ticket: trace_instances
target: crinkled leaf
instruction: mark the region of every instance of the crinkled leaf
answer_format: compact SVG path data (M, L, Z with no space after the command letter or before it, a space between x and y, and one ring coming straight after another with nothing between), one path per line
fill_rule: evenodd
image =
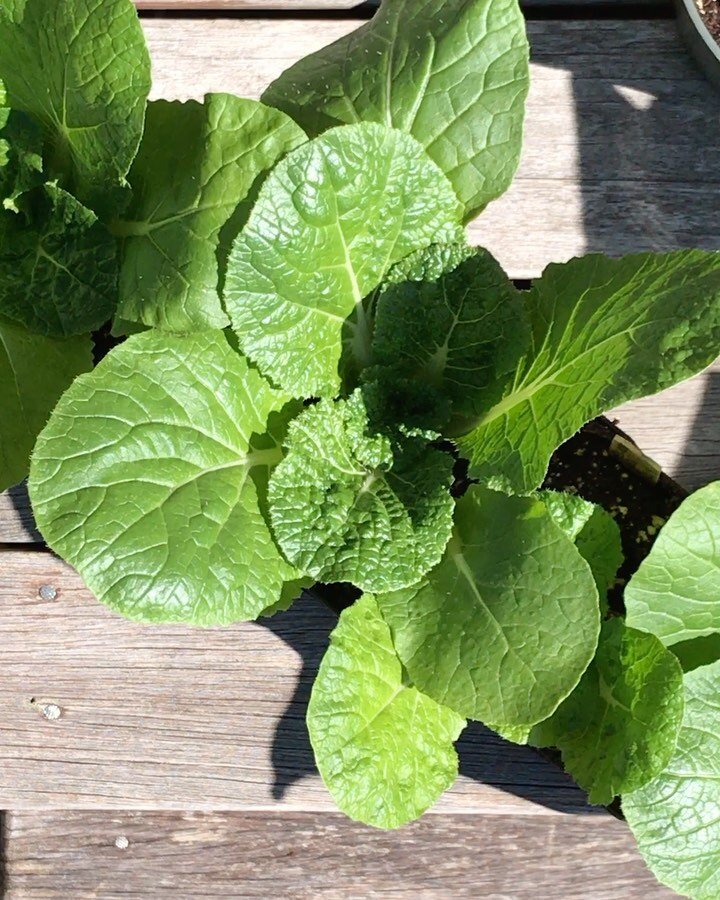
M685 710L676 748L666 769L652 781L638 790L623 797L622 807L645 861L658 879L674 890L695 900L716 900L720 894L720 712L720 661L685 675Z
M95 330L112 316L117 300L117 283L118 273L115 241L92 212L63 190L50 184L25 196L22 214L0 210L0 313L36 333L54 337L78 335Z
M661 390L693 375L714 361L720 342L720 254L688 250L665 254L638 254L615 260L595 254L560 265L550 265L525 298L532 324L532 346L506 385L504 397L486 411L459 444L471 460L471 473L490 486L528 493L543 481L552 452L584 423L610 407Z
M455 529L441 563L415 587L378 596L379 606L392 631L395 645L413 683L438 701L471 718L513 726L538 722L548 717L576 685L595 652L599 630L598 594L589 568L567 535L554 523L540 499L511 497L473 485L456 506Z
M494 258L484 249L472 249L461 243L434 246L420 251L397 265L390 273L388 285L377 300L373 344L373 363L389 369L393 376L407 379L412 384L426 385L448 398L457 424L450 429L477 416L501 396L503 381L515 368L529 341L525 310L519 294Z
M609 804L616 795L638 789L660 773L668 763L675 747L683 713L683 673L678 661L655 636L626 627L621 619L615 618L603 623L597 654L575 689L550 718L531 731L530 742L539 746L557 746L562 752L564 765L580 786L588 790L590 803Z
M662 528L650 552L624 590L628 624L636 628L656 634L667 646L720 631L720 481L711 483L688 497Z
M528 50L523 17L515 0L384 0L374 19L346 37L295 64L268 88L262 98L287 112L314 136L334 124L374 121L411 133L450 179L464 207L465 219L470 219L507 188L517 167L521 146L525 99L528 88Z
M135 155L142 133L145 104L150 85L150 61L138 17L131 0L13 0L0 7L0 76L5 84L9 104L13 109L30 114L43 128L47 144L46 158L51 175L61 176L63 186L97 212L105 212L118 202L119 189Z
M377 125L366 124L335 129L293 151L275 167L264 183L247 224L230 252L225 291L226 305L243 349L267 375L296 396L335 396L340 386L338 372L344 322L354 310L362 310L363 299L378 285L392 264L435 240L450 240L458 231L459 208L448 181L412 137ZM355 325L358 354L366 354L370 344L363 316Z
M599 594L602 610L607 611L607 593L614 581L618 570L623 560L623 552L620 531L618 525L609 513L601 507L575 494L546 490L538 494L556 523L563 529L574 542L580 553L588 563L595 579Z
M133 193L131 204L113 230L123 238L119 315L123 319L181 332L229 325L218 296L218 247L223 226L233 225L236 235L249 212L249 194L280 157L306 140L306 136L294 122L278 110L227 94L206 95L204 103L159 101L148 104L144 137L128 177Z
M307 712L308 728L319 772L339 808L352 818L377 827L393 829L418 817L454 782L459 768L454 744L466 722L454 712L443 707L406 682L387 627L372 596L366 594L342 613L318 672Z
M260 508L253 473L278 461L281 454L278 446L255 449L267 429L270 414L282 408L287 396L272 389L229 345L221 331L179 337L152 331L132 337L115 349L89 375L79 378L59 403L36 445L31 468L30 493L37 524L49 545L76 568L98 598L126 616L151 622L180 621L205 626L255 618L280 598L284 582L298 577L276 548Z
M0 319L0 440L0 491L22 481L28 474L30 455L37 436L47 421L60 396L78 375L92 369L92 342L88 336L71 338L67 340L54 340L33 334L23 328Z
M361 394L356 392L347 402L326 400L306 409L289 427L286 456L272 473L269 495L274 533L287 558L300 569L325 582L351 582L365 591L391 590L413 584L440 559L452 529L453 500L449 492L454 461L450 455L428 447L424 439L399 435L393 438L372 431Z

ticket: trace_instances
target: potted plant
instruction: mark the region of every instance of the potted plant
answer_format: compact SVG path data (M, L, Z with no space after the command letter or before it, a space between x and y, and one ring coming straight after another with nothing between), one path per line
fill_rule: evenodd
M714 84L720 86L720 29L720 7L717 0L676 0L676 9L679 30L689 49L699 65Z
M597 254L550 266L527 292L517 289L488 252L467 246L463 225L509 186L520 152L528 47L516 0L385 0L371 23L290 69L265 91L263 102L210 94L203 103L147 102L150 60L130 0L5 2L0 13L0 77L4 84L0 186L0 469L2 487L17 482L28 472L32 507L47 544L75 567L100 600L124 616L205 626L266 616L286 608L307 587L343 608L307 709L318 769L339 807L352 817L386 829L421 816L458 774L454 743L468 719L480 719L512 741L553 747L594 803L618 797L651 867L667 883L698 898L717 897L720 731L714 691L720 685L716 485L685 499L664 525L665 513L641 526L619 504L624 476L648 463L605 422L573 434L610 406L656 392L706 368L720 349L720 254L689 250L611 259ZM657 477L643 478L668 514L681 502ZM91 333L101 329L103 358L93 368Z

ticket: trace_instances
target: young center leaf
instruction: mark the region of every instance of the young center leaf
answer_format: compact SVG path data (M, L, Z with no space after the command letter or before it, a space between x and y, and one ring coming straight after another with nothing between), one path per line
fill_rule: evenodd
M610 514L600 506L571 493L548 490L538 492L538 497L542 500L553 519L574 542L582 557L588 562L597 586L602 610L607 611L607 594L623 561L623 551L619 527Z
M118 193L138 147L142 132L145 104L150 85L150 62L138 16L130 0L8 0L0 8L0 76L6 88L9 107L30 114L42 127L46 138L46 158L50 176L60 176L63 186L98 213L105 213L118 202Z
M392 264L434 241L450 240L458 233L459 207L450 184L413 138L398 131L371 124L337 128L291 152L267 177L248 221L230 252L224 298L242 348L269 378L297 396L335 396L341 386L338 372L345 321L354 311L357 315L353 342L359 355L369 351L369 336L363 314L362 300L378 285Z
M63 190L51 183L24 196L21 213L0 210L0 314L37 333L53 337L64 337L91 332L110 319L116 307L118 272L116 242L92 212Z
M18 483L27 477L31 452L36 439L62 394L78 375L92 369L92 344L89 337L77 337L62 341L51 339L33 334L25 329L0 318L0 456L0 491Z
M487 251L458 242L431 247L417 252L401 262L389 273L387 285L376 301L372 362L385 368L391 380L406 379L411 384L421 384L441 393L450 404L453 417L452 429L476 416L500 397L504 381L515 368L530 339L525 310L519 294L497 262Z
M666 769L645 786L623 797L622 808L645 861L659 880L680 894L698 900L715 900L720 894L720 730L720 661L686 674L684 678L685 696L684 715L675 750Z
M201 626L254 618L280 598L284 582L298 577L277 550L264 517L253 475L278 461L281 448L265 437L271 414L281 410L288 397L270 387L228 343L222 331L177 337L153 331L132 337L111 352L91 374L79 378L59 403L34 450L29 487L37 525L50 546L77 569L91 590L102 601L128 617L151 622L183 621Z
M420 816L455 782L459 761L453 744L466 724L464 719L407 684L389 632L372 595L364 595L342 613L315 680L307 714L308 730L320 773L338 808L353 819L381 828L396 828Z
M148 105L143 141L127 178L133 190L132 200L121 221L115 223L112 230L122 238L122 265L118 314L120 319L180 332L227 326L228 321L220 303L218 258L221 229L234 219L236 235L249 211L249 196L258 182L285 153L307 140L300 128L283 113L255 101L224 94L208 94L203 103L155 101Z
M565 768L588 794L591 803L609 804L615 796L638 789L655 777L666 767L675 748L683 712L683 672L675 656L654 636L627 627L621 619L615 618L603 623L597 653L577 687L548 720L534 727L529 742L537 746L554 746L561 749Z
M720 482L713 482L688 497L664 525L651 550L625 589L625 600L628 624L656 635L668 646L720 631Z
M384 0L372 21L348 36L296 63L267 89L262 99L288 113L314 137L332 125L372 120L411 133L447 175L463 205L465 221L472 218L508 187L518 163L521 146L524 105L528 87L528 50L523 17L516 0Z
M452 528L453 500L449 491L452 480L453 457L427 446L425 439L374 433L359 390L346 401L325 400L306 409L289 427L286 456L272 474L269 493L272 524L277 539L287 558L297 567L324 582L350 582L367 591L389 591L412 584L440 560Z
M456 505L455 528L442 561L417 586L377 596L379 606L392 631L395 647L413 682L420 690L466 717L511 726L532 724L547 718L573 690L596 650L599 630L598 594L590 570L568 536L556 525L539 499L508 496L474 485Z
M562 264L551 264L526 297L532 332L531 346L506 384L504 396L478 417L474 428L459 439L461 449L471 460L471 473L488 485L526 494L543 481L552 452L586 422L614 405L662 390L699 372L715 359L720 341L720 253L687 250L664 254L636 254L616 260L594 254Z

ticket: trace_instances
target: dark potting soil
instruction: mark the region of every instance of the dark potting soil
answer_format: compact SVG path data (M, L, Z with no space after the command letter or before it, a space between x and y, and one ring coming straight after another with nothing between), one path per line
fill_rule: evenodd
M706 26L719 45L720 43L720 2L717 0L696 0L696 5L701 16Z

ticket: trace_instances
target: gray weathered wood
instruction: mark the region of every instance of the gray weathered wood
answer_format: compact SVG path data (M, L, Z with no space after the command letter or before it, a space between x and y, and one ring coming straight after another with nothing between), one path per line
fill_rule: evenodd
M338 815L298 813L229 814L95 813L20 813L9 814L7 857L7 900L144 898L151 897L288 897L299 900L383 897L436 900L447 897L528 900L663 900L678 896L657 884L644 866L624 825L614 819L567 816L546 820L497 816L458 815L426 818L399 831L386 833L353 823Z
M0 808L286 809L331 810L334 806L316 774L303 720L309 691L335 617L314 601L302 599L290 611L259 624L243 624L224 629L196 630L179 627L148 627L126 621L97 603L70 569L47 552L0 551L0 621L2 726L0 730ZM463 775L436 808L442 812L505 812L526 815L551 815L560 810L588 811L581 793L560 771L527 748L511 747L477 726L460 744ZM45 600L39 595L41 586L54 587L56 599Z

